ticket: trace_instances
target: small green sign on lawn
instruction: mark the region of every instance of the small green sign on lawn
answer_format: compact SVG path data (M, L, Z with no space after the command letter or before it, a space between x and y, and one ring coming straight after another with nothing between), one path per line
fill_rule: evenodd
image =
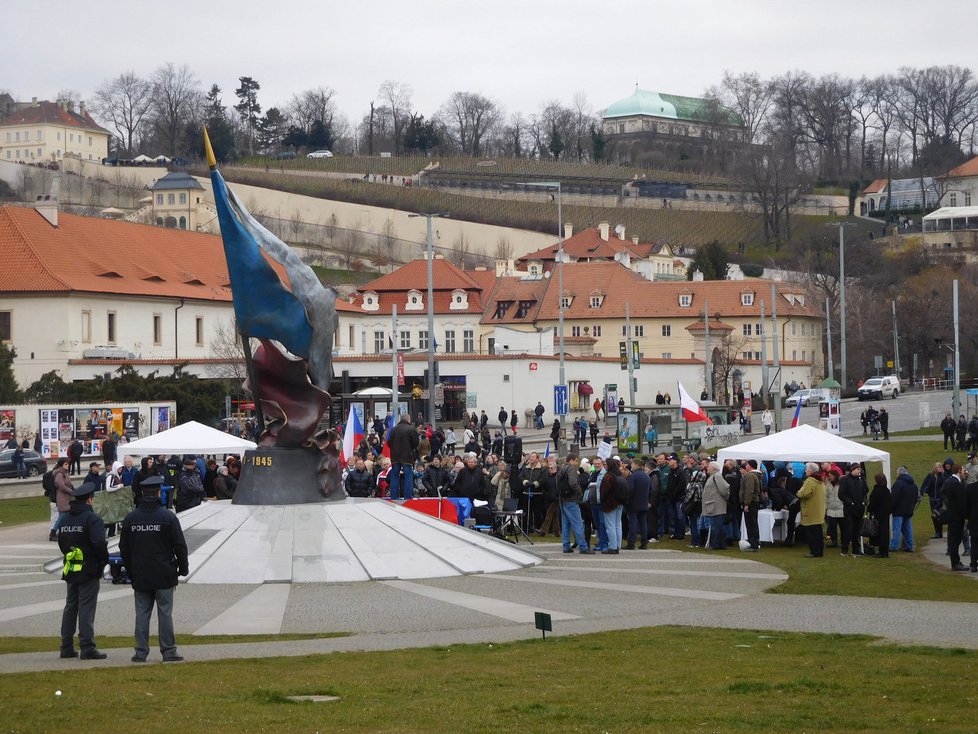
M546 631L552 631L552 618L550 613L536 611L535 613L535 628L541 630L544 640L546 637Z

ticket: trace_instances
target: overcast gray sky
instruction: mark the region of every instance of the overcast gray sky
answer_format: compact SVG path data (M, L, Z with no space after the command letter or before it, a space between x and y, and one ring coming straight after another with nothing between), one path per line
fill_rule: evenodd
M894 71L902 65L956 64L976 68L978 55L966 32L976 6L973 0L946 0L938 5L906 0L868 3L828 0L816 4L777 0L619 0L613 3L576 0L494 0L482 3L449 0L330 2L319 0L168 0L164 2L92 0L79 4L52 0L4 0L0 31L0 89L10 90L18 100L54 98L60 89L75 89L86 99L105 80L130 69L143 76L167 61L191 66L205 88L217 82L230 104L239 75L253 76L262 86L258 99L264 108L284 105L293 92L321 85L334 87L339 110L355 125L386 78L406 82L413 88L415 109L432 115L454 90L478 91L500 102L507 112L534 113L552 98L568 103L581 90L596 111L631 93L636 82L644 89L697 97L725 71L756 71L766 78L790 70L861 76Z

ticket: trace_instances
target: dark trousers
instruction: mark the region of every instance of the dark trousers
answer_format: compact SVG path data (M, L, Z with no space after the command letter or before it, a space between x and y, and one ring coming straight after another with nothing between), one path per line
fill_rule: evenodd
M799 526L798 530L802 533L807 541L810 553L815 557L823 557L824 551L824 534L822 524L817 525Z
M152 613L155 604L157 611L160 649L164 658L176 655L177 649L175 640L172 613L174 594L175 588L145 591L134 590L135 614L135 652L138 657L146 658L149 652L149 632Z
M755 503L748 506L748 510L744 512L744 523L746 527L747 535L747 539L751 547L755 549L759 549L759 534L758 517L759 505Z
M851 514L846 514L842 519L842 530L841 553L849 553L851 548L851 552L855 554L861 553L860 542L860 537L862 521L863 517L861 513L859 515Z
M628 514L628 545L634 545L636 538L638 534L639 543L643 545L647 544L648 532L648 511L630 511Z
M653 506L648 510L647 523L647 530L646 539L658 539L659 529L659 515L657 506Z
M590 544L590 538L593 530L592 523L592 514L590 508L590 506L583 503L579 503L582 520L584 528L584 535Z
M960 564L960 560L959 548L963 538L964 520L950 520L947 525L947 544L949 559L952 566Z
M74 475L75 474L81 474L81 457L71 457L69 461L69 473Z
M831 544L838 547L840 539L840 530L845 518L841 518L830 516L826 516L828 534L831 540Z
M950 441L950 449L953 450L955 442L954 439L954 433L950 433L944 432L944 451L950 450L948 445Z
M975 542L978 538L972 537L970 552L970 567L973 572L978 568L978 542Z
M101 578L93 578L82 582L66 583L67 591L65 607L63 612L61 630L61 652L69 652L74 649L73 640L77 625L81 654L96 650L96 644L94 630L94 621Z

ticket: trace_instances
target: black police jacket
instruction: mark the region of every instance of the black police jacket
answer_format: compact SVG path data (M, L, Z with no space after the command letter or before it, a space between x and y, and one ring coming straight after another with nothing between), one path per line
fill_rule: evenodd
M141 497L137 508L128 514L123 523L120 535L120 551L134 590L149 591L172 588L178 584L178 576L185 576L189 573L188 562L188 550L180 522L174 513L162 507L156 496Z
M62 523L58 531L58 543L62 554L66 554L74 548L80 549L83 555L82 567L80 571L72 571L62 577L67 583L82 583L102 576L103 569L108 562L108 556L105 527L103 522L86 502L71 501L69 513Z

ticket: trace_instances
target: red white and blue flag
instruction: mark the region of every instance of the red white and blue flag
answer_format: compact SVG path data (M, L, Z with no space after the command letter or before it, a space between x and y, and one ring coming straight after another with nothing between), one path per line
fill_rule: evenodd
M791 423L791 428L797 428L800 424L800 412L802 403L800 399L799 399L796 405L796 409Z
M390 415L384 435L382 448L380 454L389 459L391 458L391 452L389 444L390 437L394 424L394 416Z
M354 451L365 436L365 432L357 412L351 404L349 416L345 428L340 460L343 467L354 454Z
M677 382L680 399L681 410L683 418L688 422L706 422L709 426L713 423L696 401L688 394L680 382Z

